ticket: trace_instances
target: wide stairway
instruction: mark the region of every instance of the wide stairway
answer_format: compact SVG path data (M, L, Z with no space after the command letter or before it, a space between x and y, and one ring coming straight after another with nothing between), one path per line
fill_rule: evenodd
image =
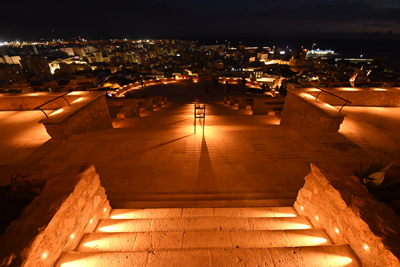
M72 267L145 266L149 267L186 266L227 266L314 267L361 266L349 245L334 245L324 229L314 229L308 219L297 214L293 207L253 207L251 208L175 208L153 209L116 209L112 210L108 219L100 220L94 232L85 234L76 249L71 252L63 253L55 266L60 267Z

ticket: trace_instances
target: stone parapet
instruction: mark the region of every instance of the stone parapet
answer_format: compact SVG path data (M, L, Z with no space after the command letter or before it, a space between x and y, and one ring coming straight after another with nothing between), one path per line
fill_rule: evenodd
M79 134L112 128L112 125L108 107L103 93L86 93L71 103L71 106L67 106L54 112L55 113L50 114L49 118L39 121L44 124L49 135L55 139L65 139L75 134Z
M339 113L339 110L327 104L320 100L315 100L315 97L312 96L305 93L300 93L293 90L288 90L283 109L282 116L281 125L288 125L305 127L315 129L324 132L337 132L346 115Z
M93 232L99 219L107 218L111 209L104 189L101 185L99 177L93 165L76 165L71 167L62 174L47 181L46 185L42 193L34 199L24 211L19 220L13 221L0 238L0 266L37 267L52 267L62 252L74 250L84 233Z
M247 109L248 106L250 106L250 104L247 100L246 97L239 97L238 100L238 109Z
M117 115L117 118L122 119L132 117L140 117L140 111L138 103L137 102L128 106L126 106L119 111Z
M383 267L395 267L400 266L400 218L387 206L373 197L355 175L358 169L358 162L344 164L332 163L325 163L311 164L311 171L305 178L305 184L299 192L294 206L298 213L309 218L315 228L324 228L333 241L338 244L349 244L359 258L364 267L378 266Z
M400 107L400 90L396 89L371 88L369 89L343 88L341 88L335 88L331 89L324 89L334 94L351 102L348 106L360 106L383 107ZM322 92L318 97L318 99L332 105L341 106L346 102L332 95ZM312 89L306 92L314 96L316 96L321 92L318 90Z
M29 94L9 95L0 96L0 111L12 111L29 110L33 110L37 107L60 96L65 93L27 93ZM46 110L52 110L59 109L65 106L74 101L80 97L80 93L84 94L87 92L80 92L72 92L62 98L57 99L41 107L41 109Z

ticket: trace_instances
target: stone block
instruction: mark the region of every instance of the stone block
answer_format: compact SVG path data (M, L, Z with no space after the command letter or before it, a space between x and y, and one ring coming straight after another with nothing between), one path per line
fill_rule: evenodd
M39 266L48 267L53 266L56 261L62 252L68 250L73 250L76 246L78 241L87 227L91 218L103 218L108 215L110 207L104 190L100 190L101 187L97 190L101 199L99 207L96 211L93 207L94 197L89 197L89 192L86 188L90 187L90 182L95 182L98 177L93 166L87 165L82 165L75 167L71 167L61 174L54 178L48 181L41 195L35 198L25 210L20 219L7 228L6 233L0 237L0 263L4 260L9 261L11 266ZM76 208L83 198L87 203L81 208Z
M371 267L376 266L400 266L399 258L400 254L400 230L399 217L385 205L375 200L368 192L367 188L352 174L358 170L358 162L351 163L320 163L311 165L311 172L306 178L306 183L299 193L294 206L299 214L307 216L315 227L324 228L335 243L348 243L361 261L363 266Z

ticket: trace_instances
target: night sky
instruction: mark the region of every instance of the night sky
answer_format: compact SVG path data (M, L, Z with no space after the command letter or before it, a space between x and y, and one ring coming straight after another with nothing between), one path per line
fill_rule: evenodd
M230 38L255 37L273 35L309 34L316 32L328 33L379 32L385 33L389 31L400 35L400 0L297 0L196 0L151 0L133 1L123 0L103 1L56 0L50 1L46 0L22 1L15 0L2 3L0 40L15 39L27 40L45 38L68 38L80 36L87 39L114 38L203 38L207 37Z

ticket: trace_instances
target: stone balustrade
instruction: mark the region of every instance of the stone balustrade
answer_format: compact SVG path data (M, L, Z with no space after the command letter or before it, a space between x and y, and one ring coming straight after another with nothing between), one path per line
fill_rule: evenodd
M324 228L335 244L349 244L362 263L364 267L378 266L383 267L395 267L400 266L400 218L389 208L384 204L376 200L354 174L357 173L359 162L338 164L334 163L325 163L311 164L311 171L305 178L305 184L298 194L294 206L298 213L309 218L315 228Z
M111 209L104 189L101 185L99 177L93 165L72 165L66 171L48 180L42 193L34 199L24 211L19 220L13 221L0 238L0 266L37 267L52 267L62 252L74 250L84 233L93 232L99 219L107 218Z
M322 131L323 132L337 132L346 115L339 113L339 110L332 106L327 104L320 100L315 100L315 97L305 93L301 93L294 90L288 90L282 114L281 125L288 125L306 127Z

